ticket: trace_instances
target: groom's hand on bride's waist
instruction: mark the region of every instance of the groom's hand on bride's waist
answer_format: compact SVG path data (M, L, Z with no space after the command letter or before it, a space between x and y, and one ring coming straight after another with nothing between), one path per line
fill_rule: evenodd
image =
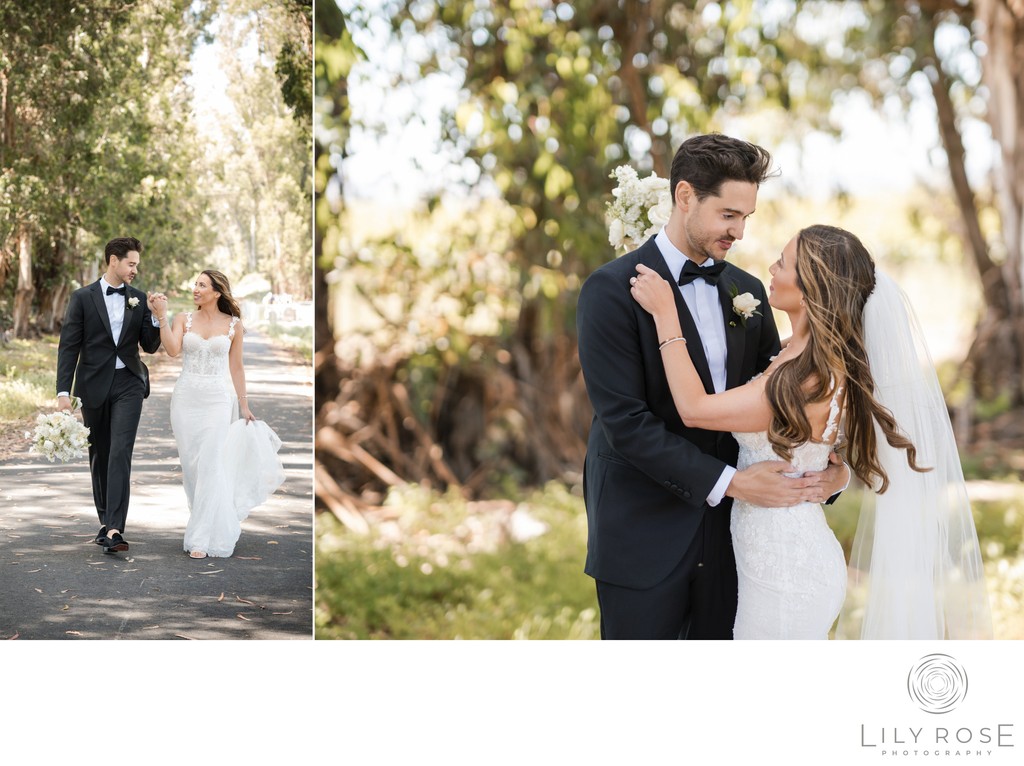
M843 491L848 487L852 477L850 468L843 462L842 458L838 453L833 451L830 455L829 464L825 471L817 472L809 472L804 476L820 476L820 487L822 491L822 495L814 499L814 502L824 502Z
M794 465L782 460L759 462L736 472L725 494L730 497L758 506L769 508L789 507L802 502L822 502L834 493L829 490L835 478L835 474L830 475L829 470L810 473L797 477L784 475L795 471ZM839 471L845 470L845 466L838 466ZM830 465L830 470L838 468ZM840 485L836 491L841 491Z

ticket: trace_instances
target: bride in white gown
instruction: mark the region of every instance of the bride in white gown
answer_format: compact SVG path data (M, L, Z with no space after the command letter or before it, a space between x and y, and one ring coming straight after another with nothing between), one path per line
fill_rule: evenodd
M661 343L661 354L676 407L686 425L734 433L739 445L738 468L781 457L793 466L792 476L826 468L843 420L846 460L854 474L873 491L864 492L870 502L861 513L849 570L843 552L818 503L805 503L786 508L763 508L736 501L732 511L731 529L738 570L738 605L733 637L769 639L826 638L842 608L841 633L858 638L991 638L991 626L979 547L948 417L930 361L902 292L883 274L876 272L870 256L855 235L831 226L811 226L792 238L771 268L770 305L788 314L794 335L764 372L743 386L717 394L707 394L684 346L672 285L641 264L631 290L634 297L654 318Z
M192 558L231 557L241 531L241 523L253 508L263 503L283 482L283 469L277 452L282 442L266 424L256 419L248 405L243 359L243 328L240 321L240 308L232 296L227 278L220 271L206 270L197 277L192 294L197 311L178 314L169 327L166 296L159 294L149 296L153 311L160 324L162 344L170 356L182 355L182 369L171 398L170 417L182 467L183 482L190 513L184 536L184 549Z

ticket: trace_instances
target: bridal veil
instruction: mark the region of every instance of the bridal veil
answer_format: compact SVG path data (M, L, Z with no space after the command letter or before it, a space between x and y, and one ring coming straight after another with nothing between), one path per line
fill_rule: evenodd
M891 411L898 425L917 448L917 464L933 468L924 474L909 468L904 451L890 447L876 424L879 459L891 482L884 495L866 490L849 564L848 596L837 626L837 638L888 639L965 639L993 637L979 545L960 462L944 399L919 325L904 292L888 277L876 269L876 285L864 308L865 343L877 400Z

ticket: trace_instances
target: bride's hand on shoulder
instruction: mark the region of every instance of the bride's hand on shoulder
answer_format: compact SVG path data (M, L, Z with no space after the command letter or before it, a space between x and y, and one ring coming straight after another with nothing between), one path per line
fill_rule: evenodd
M649 313L655 317L672 315L676 312L673 286L652 269L642 264L636 264L637 276L630 278L631 293L635 300Z

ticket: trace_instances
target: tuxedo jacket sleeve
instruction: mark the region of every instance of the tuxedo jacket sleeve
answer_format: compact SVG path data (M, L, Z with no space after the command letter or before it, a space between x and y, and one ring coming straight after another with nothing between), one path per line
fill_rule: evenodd
M577 324L580 363L594 413L584 469L584 492L588 521L587 573L599 580L633 588L649 588L662 579L674 568L696 535L705 512L729 514L732 499L727 498L714 509L706 509L706 500L728 464L735 464L738 448L731 434L686 427L679 416L667 382L653 318L637 304L630 293L629 282L637 263L643 263L668 280L672 276L652 239L635 252L622 257L595 271L582 287L578 305ZM730 266L720 281L721 306L725 316L728 351L727 376L730 387L746 380L768 364L771 354L778 351L778 337L770 317L755 317L743 324L731 311L730 289L733 285L767 302L758 279ZM696 326L677 291L677 307L690 355L707 391L714 389Z
M678 416L664 377L653 320L636 302L630 294L627 274L614 269L596 271L584 285L579 299L577 318L580 361L588 393L594 412L594 426L600 429L613 455L628 462L688 505L699 508L706 500L726 465L725 461L707 453L680 433L684 428Z
M56 392L72 392L74 380L83 341L84 329L83 305L84 292L80 289L72 292L61 329L58 350Z
M160 330L159 326L154 326L152 322L153 316L147 304L147 296L141 291L131 288L134 295L140 298L140 306L143 310L143 317L140 330L139 345L146 352L151 354L156 352L159 348L161 343Z

